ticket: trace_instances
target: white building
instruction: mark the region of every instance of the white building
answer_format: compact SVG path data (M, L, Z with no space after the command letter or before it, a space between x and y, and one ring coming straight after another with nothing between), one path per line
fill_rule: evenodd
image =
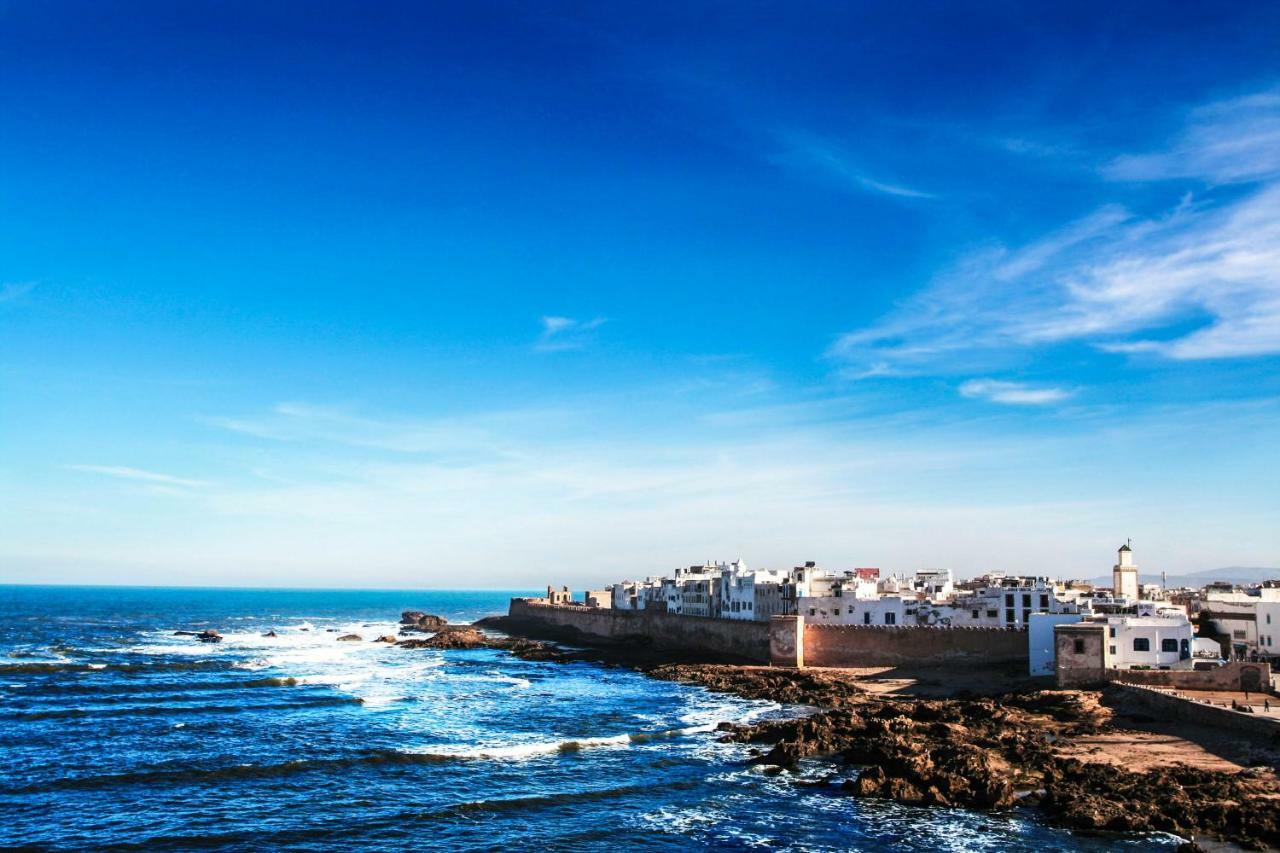
M785 615L788 608L785 592L789 579L786 573L768 570L752 570L740 559L721 570L718 601L719 617L732 620L766 621L774 615Z
M1081 622L1082 616L1077 613L1070 614L1036 613L1029 617L1028 626L1029 667L1031 676L1051 676L1055 675L1056 657L1054 625Z
M1098 613L1077 617L1076 621L1104 625L1103 668L1121 670L1139 668L1162 669L1192 669L1194 629L1184 610L1151 602L1140 602L1116 613ZM1042 616L1032 616L1032 626L1028 633L1031 673L1035 675L1052 674L1055 666L1046 666L1044 658L1045 630L1050 635L1049 648L1054 648L1052 637L1054 625L1071 621L1050 615Z
M922 569L916 571L912 587L917 596L936 602L940 602L951 598L954 592L954 578L950 569Z

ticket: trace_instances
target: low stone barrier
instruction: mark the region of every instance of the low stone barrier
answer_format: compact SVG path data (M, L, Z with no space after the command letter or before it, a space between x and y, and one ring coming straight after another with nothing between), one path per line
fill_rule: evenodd
M1162 688L1115 682L1114 686L1133 698L1159 719L1175 720L1229 730L1257 740L1274 741L1280 738L1280 721L1263 713L1248 713L1190 698L1174 695Z
M1103 677L1108 681L1132 684L1195 690L1211 690L1269 692L1271 683L1271 669L1269 663L1262 663L1235 661L1222 666L1203 670L1127 670L1111 669L1103 671Z

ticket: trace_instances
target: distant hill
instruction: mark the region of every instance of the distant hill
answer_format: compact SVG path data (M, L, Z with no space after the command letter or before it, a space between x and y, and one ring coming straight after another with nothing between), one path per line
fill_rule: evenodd
M1280 568L1270 567L1249 567L1234 566L1201 571L1182 575L1168 575L1167 585L1171 587L1201 587L1216 581L1222 581L1240 584L1256 584L1268 580L1280 580ZM1097 586L1110 587L1112 580L1111 573L1093 578L1089 582ZM1145 574L1140 574L1140 583L1149 584L1159 584L1161 579L1159 574Z

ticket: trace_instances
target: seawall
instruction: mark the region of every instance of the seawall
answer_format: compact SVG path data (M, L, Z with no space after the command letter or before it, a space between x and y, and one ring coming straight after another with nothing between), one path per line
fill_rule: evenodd
M803 629L803 664L807 666L833 667L887 666L938 667L1016 664L1027 665L1029 657L1027 632L1019 630L978 628L944 628L917 626L894 627L822 625L809 624Z
M646 648L669 653L674 657L764 664L769 662L769 624L761 622L726 620L669 613L657 610L629 611L571 605L549 605L522 599L511 599L507 625L522 632L585 645L626 645Z
M834 626L805 624L802 616L775 617L769 622L743 621L674 614L659 610L619 610L571 605L551 605L538 600L512 599L504 627L523 634L583 645L608 645L660 651L684 660L731 661L789 666L844 667L884 666L943 667L1011 664L1028 665L1027 633L1019 630L968 628Z

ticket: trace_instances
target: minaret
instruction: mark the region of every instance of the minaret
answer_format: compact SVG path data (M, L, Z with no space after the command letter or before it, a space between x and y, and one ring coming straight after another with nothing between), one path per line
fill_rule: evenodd
M1118 562L1113 568L1113 589L1115 597L1122 597L1137 600L1139 596L1138 570L1132 561L1131 539L1119 548Z

